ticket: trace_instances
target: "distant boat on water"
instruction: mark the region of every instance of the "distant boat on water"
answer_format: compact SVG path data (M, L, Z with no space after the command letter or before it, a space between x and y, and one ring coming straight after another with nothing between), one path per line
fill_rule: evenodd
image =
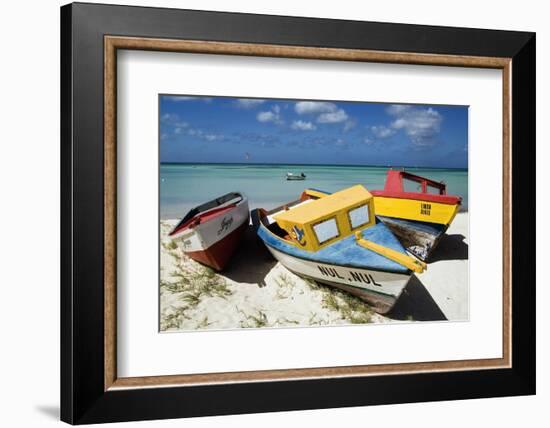
M296 174L288 172L286 175L286 180L304 180L306 179L306 175L303 172L299 174Z
M218 271L223 269L237 248L245 231L249 224L249 211L248 200L242 193L232 192L191 209L169 234L173 241L191 258Z

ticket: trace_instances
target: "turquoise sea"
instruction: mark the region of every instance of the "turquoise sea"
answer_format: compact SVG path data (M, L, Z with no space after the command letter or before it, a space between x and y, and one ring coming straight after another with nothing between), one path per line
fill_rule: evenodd
M362 184L368 189L383 189L387 167L364 166L288 165L244 164L160 164L160 219L177 219L182 217L193 207L232 191L243 192L249 199L250 209L261 207L269 209L296 199L305 188L313 188L333 192L357 184ZM462 196L463 200L462 210L468 210L468 171L463 169L412 168L406 167L406 171L439 181L444 181L447 185L447 193ZM298 173L303 172L308 178L304 181L288 181L284 178L287 172Z

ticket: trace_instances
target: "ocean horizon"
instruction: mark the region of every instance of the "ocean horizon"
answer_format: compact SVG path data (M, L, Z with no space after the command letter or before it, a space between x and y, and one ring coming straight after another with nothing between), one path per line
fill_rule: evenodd
M391 166L289 164L243 163L169 163L160 163L160 219L177 219L183 217L191 208L229 192L236 191L243 193L248 197L251 210L260 207L269 209L296 199L305 188L314 188L330 192L334 192L356 184L361 184L370 190L383 189L387 171ZM468 170L459 168L440 168L391 165L393 169L404 169L418 175L447 183L447 194L462 196L463 200L461 211L468 211ZM303 181L287 181L285 177L287 172L299 174L303 172L307 178Z
M181 162L169 161L167 162L160 162L160 165L218 165L222 166L226 165L235 166L323 166L346 167L366 167L370 168L413 169L440 170L451 170L468 171L468 168L446 167L436 167L413 165L376 165L354 164L327 164L321 163L317 164L307 163L309 164L297 163L269 163L261 162L257 163L251 162L226 162L222 163L218 162Z

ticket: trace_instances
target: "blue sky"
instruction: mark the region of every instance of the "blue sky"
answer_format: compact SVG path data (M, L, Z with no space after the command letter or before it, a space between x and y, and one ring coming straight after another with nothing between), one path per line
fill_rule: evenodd
M161 95L159 102L160 162L261 163L338 164L467 168L468 108L463 106L439 106L330 101L315 101Z

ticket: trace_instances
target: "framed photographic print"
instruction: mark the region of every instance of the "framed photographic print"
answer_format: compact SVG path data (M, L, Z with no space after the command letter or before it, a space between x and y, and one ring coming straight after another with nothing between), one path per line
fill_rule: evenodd
M62 93L62 291L61 312L62 420L75 424L531 394L535 393L535 165L535 35L530 33L89 4L74 4L61 7Z

